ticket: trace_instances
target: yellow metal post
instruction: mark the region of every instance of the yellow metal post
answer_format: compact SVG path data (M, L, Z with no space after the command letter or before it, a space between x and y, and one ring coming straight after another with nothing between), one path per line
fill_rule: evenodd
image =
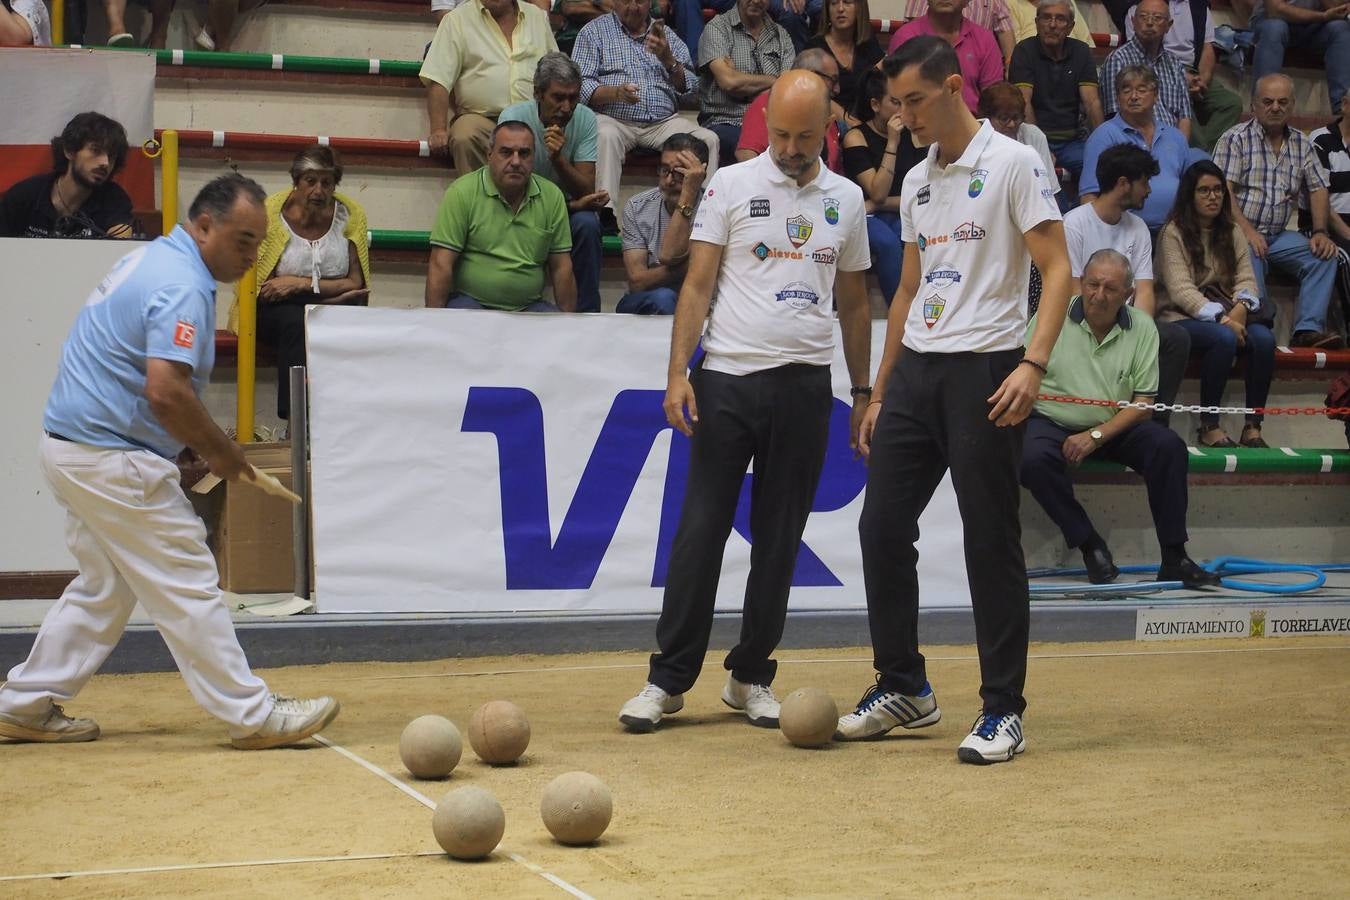
M53 46L59 46L65 44L64 25L66 0L53 0L50 19Z
M256 349L257 271L255 265L242 277L237 285L238 297L237 397L236 404L236 439L241 443L251 443L254 436L255 416Z
M179 136L177 130L164 130L161 136L161 186L162 234L167 236L178 223L179 152Z

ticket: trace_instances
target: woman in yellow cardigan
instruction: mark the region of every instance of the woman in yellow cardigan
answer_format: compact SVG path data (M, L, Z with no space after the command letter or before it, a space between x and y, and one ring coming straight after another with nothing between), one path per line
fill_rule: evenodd
M259 281L257 317L258 341L275 349L278 371L277 415L284 420L289 418L289 367L305 364L304 306L311 304L367 305L370 281L367 219L362 209L353 200L336 192L344 168L333 149L315 144L295 156L290 171L293 189L267 198L268 232L260 248L257 264Z

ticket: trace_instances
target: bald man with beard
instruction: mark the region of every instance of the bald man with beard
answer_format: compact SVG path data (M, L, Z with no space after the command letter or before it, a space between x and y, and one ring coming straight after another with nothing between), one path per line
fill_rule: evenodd
M760 727L777 727L780 706L771 688L777 665L771 657L781 637L797 553L823 465L833 407L830 368L834 353L834 309L836 304L853 391L852 442L869 397L870 316L864 274L870 263L862 189L823 166L820 157L824 135L831 123L829 88L817 73L793 69L776 80L767 109L769 151L751 160L720 169L710 180L693 221L689 262L674 316L665 410L670 425L691 440L687 489L672 549L647 685L620 710L620 722L630 731L651 732L664 716L680 710L703 665L710 636L723 556L747 470L754 469L750 499L751 563L745 591L741 638L723 662L729 673L722 700ZM701 335L704 355L689 368Z

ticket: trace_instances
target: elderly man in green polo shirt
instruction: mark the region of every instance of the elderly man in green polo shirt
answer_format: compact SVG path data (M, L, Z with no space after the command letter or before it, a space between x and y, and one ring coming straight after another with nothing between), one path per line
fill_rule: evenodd
M1191 560L1186 554L1187 448L1178 434L1153 421L1149 410L1038 400L1026 426L1020 480L1063 532L1067 545L1080 549L1091 582L1108 583L1120 574L1106 544L1075 497L1069 470L1092 455L1124 464L1144 477L1162 556L1157 581L1179 581L1189 588L1216 585L1220 579ZM1133 277L1127 257L1109 248L1092 253L1083 270L1082 293L1071 302L1066 321L1049 360L1041 394L1099 400L1152 402L1158 387L1158 332L1149 315L1127 303L1133 292ZM1036 326L1035 316L1028 325L1028 341Z
M575 311L577 293L570 257L572 244L566 199L557 186L533 173L534 135L527 123L507 120L493 130L487 166L457 178L445 192L430 239L432 245L425 291L425 305L432 308L487 309L510 311ZM554 304L543 300L545 267L553 290Z

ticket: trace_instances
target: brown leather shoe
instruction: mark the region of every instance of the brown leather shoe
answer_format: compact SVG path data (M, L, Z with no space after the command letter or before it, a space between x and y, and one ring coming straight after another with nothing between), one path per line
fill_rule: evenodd
M1344 348L1345 344L1344 338L1336 332L1307 330L1296 332L1291 338L1289 347L1308 348L1323 350L1335 350Z

